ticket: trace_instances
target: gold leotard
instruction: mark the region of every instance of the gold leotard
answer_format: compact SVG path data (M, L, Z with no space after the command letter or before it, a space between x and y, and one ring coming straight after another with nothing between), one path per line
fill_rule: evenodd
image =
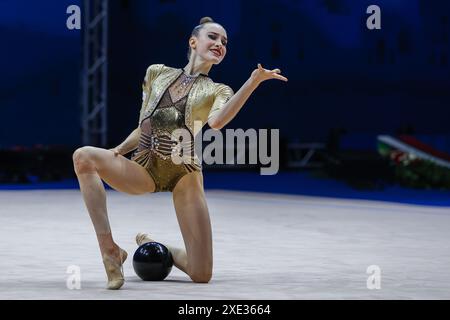
M194 156L194 139L191 132L185 123L185 115L187 98L190 90L197 78L205 76L201 74L195 77L188 76L183 72L165 91L161 99L151 115L149 115L142 120L140 125L141 129L141 135L138 148L131 159L144 167L154 180L156 187L155 192L166 191L172 191L177 183L185 174L196 171L201 171L201 165ZM178 129L183 129L191 137L185 141L173 132ZM173 153L179 156L184 160L176 164L172 157Z
M143 84L143 97L141 109L139 115L139 126L142 130L138 148L131 158L145 168L155 182L156 188L155 192L162 191L172 191L179 180L187 173L197 171L201 172L202 166L189 139L182 139L172 134L174 129L187 129L191 138L197 135L208 121L217 115L234 93L230 87L222 83L216 83L206 75L201 74L192 79L184 73L182 69L169 67L163 64L153 64L148 67L146 73ZM171 156L180 153L180 147L183 151L183 162L174 163Z

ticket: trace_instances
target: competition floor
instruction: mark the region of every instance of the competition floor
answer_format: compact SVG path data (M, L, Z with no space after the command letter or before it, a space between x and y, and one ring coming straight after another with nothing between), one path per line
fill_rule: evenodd
M12 190L0 192L0 299L450 299L450 207L436 207L375 201L213 190L206 191L213 227L214 249L214 274L210 284L193 284L184 273L175 268L164 282L143 282L134 273L131 261L135 249L134 236L139 230L151 233L157 241L178 245L182 244L170 193L151 194L144 196L131 196L108 190L108 206L115 239L131 255L125 264L126 283L120 291L105 290L106 278L92 226L79 192L75 190ZM69 290L66 285L67 270L72 264L81 268L81 290ZM367 289L367 268L372 265L379 266L381 272L380 289Z

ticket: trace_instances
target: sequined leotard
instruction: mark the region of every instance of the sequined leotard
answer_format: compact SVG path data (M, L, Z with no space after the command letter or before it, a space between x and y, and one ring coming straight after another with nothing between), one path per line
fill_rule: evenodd
M194 140L191 131L185 126L185 109L188 96L190 90L195 81L200 77L207 76L202 74L194 77L187 75L183 72L165 91L158 105L152 114L144 118L140 123L141 131L141 135L138 148L131 159L144 167L154 180L156 187L155 192L166 191L172 191L179 180L186 174L195 171L201 171L201 164L195 159ZM189 135L191 139L183 139L179 134L175 134L177 129L184 129L185 134ZM176 162L173 157L177 155L184 160Z

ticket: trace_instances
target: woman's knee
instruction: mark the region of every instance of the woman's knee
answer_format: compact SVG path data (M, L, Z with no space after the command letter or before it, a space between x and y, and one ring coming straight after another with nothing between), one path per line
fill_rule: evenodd
M81 173L95 169L93 158L93 147L90 147L86 146L84 147L78 148L73 154L73 161L76 174L77 173Z
M193 270L193 271L189 273L189 275L192 281L196 283L207 283L211 280L212 276L212 268L207 268L203 270Z
M198 283L208 283L210 280L212 276L212 257L202 257L202 262L198 263L192 262L190 264L188 260L188 272L187 272L192 281Z

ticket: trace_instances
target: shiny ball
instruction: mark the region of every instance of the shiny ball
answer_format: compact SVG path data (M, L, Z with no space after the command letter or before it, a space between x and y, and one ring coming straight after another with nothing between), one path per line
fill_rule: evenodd
M173 264L173 258L167 247L160 243L156 242L148 242L138 247L133 256L133 267L137 275L144 281L160 281L165 279L171 271Z

